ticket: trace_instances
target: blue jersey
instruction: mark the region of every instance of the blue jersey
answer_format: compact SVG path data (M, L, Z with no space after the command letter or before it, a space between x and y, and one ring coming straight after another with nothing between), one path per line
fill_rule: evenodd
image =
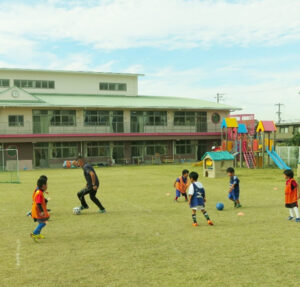
M191 208L199 206L205 206L204 201L205 196L205 192L204 188L200 182L194 182L196 183L192 183L189 188L189 195L191 195L191 201L190 206Z
M231 189L234 184L234 187L233 192L235 193L239 193L240 189L239 185L240 181L237 176L234 176L230 177L230 187Z

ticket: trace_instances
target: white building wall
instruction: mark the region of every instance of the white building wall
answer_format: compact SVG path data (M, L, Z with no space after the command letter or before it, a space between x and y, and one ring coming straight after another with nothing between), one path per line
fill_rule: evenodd
M8 70L0 70L0 79L10 79L10 87L12 87L15 79L24 80L46 80L55 82L55 89L51 89L23 88L30 93L47 93L76 94L91 94L114 95L121 95L134 96L138 95L138 77L134 75L131 76L127 75L101 74L92 74L60 72L47 72ZM127 83L127 91L100 91L99 86L99 82L118 83ZM0 87L0 92L8 88L6 87Z

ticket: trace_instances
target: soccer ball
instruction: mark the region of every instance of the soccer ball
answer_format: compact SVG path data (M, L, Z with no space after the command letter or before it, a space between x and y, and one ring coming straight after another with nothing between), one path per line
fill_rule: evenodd
M219 202L219 203L216 204L217 211L218 210L220 211L224 209L224 204Z
M74 207L73 210L73 214L78 215L81 213L80 208L81 207Z

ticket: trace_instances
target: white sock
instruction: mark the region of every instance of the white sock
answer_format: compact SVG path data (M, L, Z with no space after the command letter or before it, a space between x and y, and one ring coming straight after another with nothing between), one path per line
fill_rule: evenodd
M291 217L294 217L293 210L292 208L289 208L289 212Z
M293 208L297 219L298 217L299 219L299 211L298 207L295 207Z

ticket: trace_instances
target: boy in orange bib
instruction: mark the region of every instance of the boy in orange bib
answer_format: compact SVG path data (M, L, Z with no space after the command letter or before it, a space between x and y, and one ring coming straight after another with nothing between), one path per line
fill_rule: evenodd
M285 192L285 207L289 209L290 215L287 220L292 220L295 218L295 222L300 222L300 218L299 214L298 205L299 194L298 185L296 181L294 179L294 174L292 170L285 170L284 173L286 181ZM295 217L294 215L295 212Z
M33 199L31 215L34 221L38 222L38 226L36 228L30 235L32 239L36 242L40 239L41 239L45 238L41 234L42 229L46 226L46 223L50 216L47 210L45 196L44 198L44 193L47 189L47 179L44 177L40 177L37 182L37 188L38 188L34 194L33 195Z

